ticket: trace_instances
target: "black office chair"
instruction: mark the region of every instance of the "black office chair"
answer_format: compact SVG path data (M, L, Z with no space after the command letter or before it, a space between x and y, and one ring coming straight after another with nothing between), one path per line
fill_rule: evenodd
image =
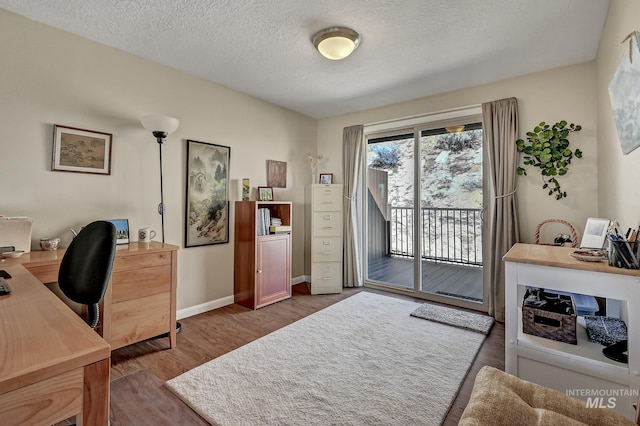
M95 329L99 319L99 309L98 304L104 296L109 282L116 250L116 228L111 222L103 221L95 221L84 227L72 241L65 253L60 266L58 277L58 284L63 293L74 302L87 305L88 313L86 320L90 327Z

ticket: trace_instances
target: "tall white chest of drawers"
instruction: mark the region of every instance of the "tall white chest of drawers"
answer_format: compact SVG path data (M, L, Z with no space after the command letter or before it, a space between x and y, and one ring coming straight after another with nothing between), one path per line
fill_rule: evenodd
M311 251L311 294L319 294L338 293L342 292L343 232L343 184L313 184L312 189L312 223L311 230L312 234Z

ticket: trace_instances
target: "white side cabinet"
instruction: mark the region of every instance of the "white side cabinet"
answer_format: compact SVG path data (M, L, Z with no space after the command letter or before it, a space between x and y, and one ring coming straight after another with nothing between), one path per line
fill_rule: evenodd
M312 234L311 245L311 294L317 294L338 293L342 292L343 232L342 224L343 214L343 186L339 184L313 184L312 189L312 223L311 230Z
M505 372L586 401L586 405L610 408L635 421L635 413L632 404L638 401L640 385L640 271L612 267L603 262L582 262L571 257L572 248L525 244L517 244L504 256L506 285L505 292ZM590 295L607 298L607 309L610 316L618 315L627 323L628 335L628 365L607 358L602 354L603 344L588 342L583 317L578 317L576 330L578 344L574 345L522 333L522 303L526 286L531 286Z

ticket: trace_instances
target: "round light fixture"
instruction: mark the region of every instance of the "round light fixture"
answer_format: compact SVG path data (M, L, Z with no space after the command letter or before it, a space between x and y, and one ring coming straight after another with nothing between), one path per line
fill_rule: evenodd
M449 133L459 133L463 131L465 127L465 125L459 125L457 126L453 126L445 127L445 130Z
M343 27L332 27L320 31L312 37L312 42L318 51L327 58L333 60L338 60L343 59L350 55L360 44L361 38L358 33L351 29Z

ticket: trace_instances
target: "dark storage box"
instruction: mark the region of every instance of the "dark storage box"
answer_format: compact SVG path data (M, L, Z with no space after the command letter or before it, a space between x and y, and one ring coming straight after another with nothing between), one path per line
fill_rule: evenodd
M576 331L576 313L572 298L567 295L560 295L543 293L546 298L559 300L561 302L570 306L569 312L562 313L546 310L543 305L542 307L527 306L527 302L528 292L523 303L522 312L523 332L528 334L576 345L577 344Z

